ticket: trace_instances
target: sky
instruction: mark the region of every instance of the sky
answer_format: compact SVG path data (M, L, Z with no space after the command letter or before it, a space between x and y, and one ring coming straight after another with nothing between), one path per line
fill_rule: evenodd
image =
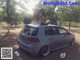
M31 14L32 16L33 12L33 11L36 5L38 4L39 0L28 0L28 3L27 2L26 4L24 0L16 0L16 1L21 3L26 9L27 10L22 9L19 5L16 5L17 12L19 12L21 11L19 10L24 11L27 13ZM27 1L27 0L26 0L26 1Z

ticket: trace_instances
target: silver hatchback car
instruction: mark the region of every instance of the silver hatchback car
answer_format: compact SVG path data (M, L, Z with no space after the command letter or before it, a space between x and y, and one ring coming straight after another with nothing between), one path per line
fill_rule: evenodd
M43 56L47 56L51 51L65 47L73 44L75 39L75 36L62 27L54 25L48 24L50 25L39 25L27 24L27 26L26 24L24 28L20 33L20 35L18 40L19 44L19 46L33 55L39 55L39 54Z

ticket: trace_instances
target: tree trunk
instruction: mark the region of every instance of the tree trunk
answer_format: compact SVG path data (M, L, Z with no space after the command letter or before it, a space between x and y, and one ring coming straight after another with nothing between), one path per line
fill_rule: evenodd
M9 23L10 19L9 21L10 16L9 12L10 0L6 0L6 4L7 8L6 7L7 18L8 30L7 34L11 33L10 32L10 24Z
M8 24L8 30L7 34L11 33L10 32L10 24Z
M69 30L71 26L71 21L69 21Z

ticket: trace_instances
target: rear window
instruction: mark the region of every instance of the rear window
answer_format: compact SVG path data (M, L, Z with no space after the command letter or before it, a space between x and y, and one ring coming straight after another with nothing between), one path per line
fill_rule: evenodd
M28 35L35 36L37 36L38 28L30 26L25 26L23 32Z

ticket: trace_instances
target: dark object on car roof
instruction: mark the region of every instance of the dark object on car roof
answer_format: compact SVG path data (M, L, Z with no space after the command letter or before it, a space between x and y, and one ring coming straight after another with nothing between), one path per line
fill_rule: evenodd
M26 18L25 16L23 23L26 24L30 24L31 23L31 19L30 18Z

